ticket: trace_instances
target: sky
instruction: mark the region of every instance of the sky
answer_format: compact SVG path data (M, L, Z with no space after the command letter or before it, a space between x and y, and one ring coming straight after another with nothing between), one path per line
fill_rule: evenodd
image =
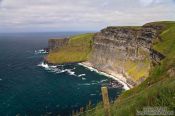
M175 21L175 0L0 0L0 32L30 32L63 31L98 31L108 26L125 26L142 25L148 22L168 20Z

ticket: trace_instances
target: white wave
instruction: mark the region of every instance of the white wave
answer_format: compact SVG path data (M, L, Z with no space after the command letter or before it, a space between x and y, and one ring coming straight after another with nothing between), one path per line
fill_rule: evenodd
M52 68L57 68L57 66L49 66Z
M45 68L45 70L47 70L51 72L58 73L56 74L65 73L66 71L67 74L77 76L73 70L76 68L70 69L59 69L59 66L64 66L62 65L56 65L58 66L53 65L49 65L43 62L37 65L38 66Z
M2 81L1 77L0 80L1 81Z
M61 73L61 71L58 67L57 69L57 66L51 65L53 66L50 66L46 63L43 62L37 65L38 66L45 68L45 69L50 71L53 72L57 73Z
M87 75L85 74L82 74L78 75L78 77L82 77Z
M35 50L35 54L47 54L48 52L46 50L42 49L40 50Z
M46 68L44 69L49 69L49 68L48 64L47 64L43 62L37 65L38 66Z
M93 85L99 84L97 83L90 83Z
M101 80L99 83L107 82L108 80L106 78L105 80Z
M77 85L82 85L89 86L92 84L90 83L85 83L83 84L79 84Z
M72 75L77 76L74 74L76 73L71 70L73 69L68 69L64 70L70 75Z
M90 96L95 96L97 94L90 94Z
M103 79L105 80L95 81L94 80L90 82L94 85L95 84L101 84L108 81L108 79Z

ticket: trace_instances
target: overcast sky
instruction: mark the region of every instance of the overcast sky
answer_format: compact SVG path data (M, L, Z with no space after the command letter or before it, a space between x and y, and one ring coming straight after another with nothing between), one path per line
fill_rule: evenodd
M112 25L141 25L147 22L162 20L175 20L175 0L0 0L0 32L17 32L26 31L24 32L31 31L33 32L38 31L74 31L99 30L107 26Z

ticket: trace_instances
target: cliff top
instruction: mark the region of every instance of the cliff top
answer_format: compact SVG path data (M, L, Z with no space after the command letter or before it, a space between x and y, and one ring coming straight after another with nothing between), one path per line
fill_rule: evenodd
M86 34L76 35L69 38L68 43L67 41L66 45L61 45L61 47L56 48L49 53L46 59L48 60L46 61L53 64L57 64L70 63L86 61L91 51L92 42L92 38L94 34L92 33L88 33ZM53 39L49 40L49 42L56 41L60 41L60 39ZM62 40L64 40L63 38Z

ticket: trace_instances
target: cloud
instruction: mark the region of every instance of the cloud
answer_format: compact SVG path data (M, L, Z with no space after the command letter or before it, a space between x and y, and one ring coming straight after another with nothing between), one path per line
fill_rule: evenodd
M145 23L150 21L163 20L175 20L175 15L174 17L175 10L175 6L173 0L114 0L76 0L73 5L71 0L14 0L5 0L1 3L0 12L0 31L43 31L43 30L47 31L52 30L56 31L73 30L98 30L109 25L141 25Z
M174 0L140 0L141 5L146 6L158 5L163 4L169 3L173 3Z
M147 6L153 3L155 1L153 0L140 0L141 4L144 4L142 5Z
M0 6L2 2L2 1L3 0L0 0Z

